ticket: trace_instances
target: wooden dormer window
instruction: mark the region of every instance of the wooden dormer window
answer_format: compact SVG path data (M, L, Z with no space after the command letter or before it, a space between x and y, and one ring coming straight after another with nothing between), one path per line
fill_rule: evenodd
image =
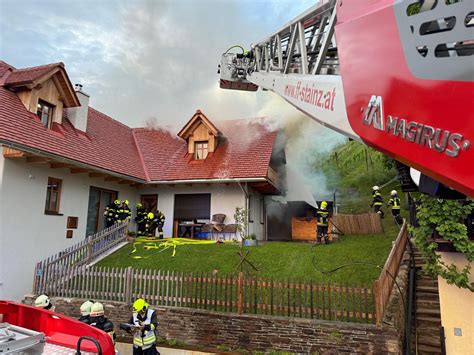
M37 115L40 119L43 126L49 129L52 125L53 117L54 106L42 100L39 100L37 106Z
M208 142L206 141L202 141L200 142L195 142L195 159L198 160L203 160L207 158L208 152Z

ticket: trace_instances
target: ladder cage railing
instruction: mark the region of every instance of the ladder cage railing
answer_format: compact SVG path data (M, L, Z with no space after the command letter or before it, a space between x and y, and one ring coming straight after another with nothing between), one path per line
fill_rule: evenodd
M288 23L283 28L264 40L252 46L249 57L254 59L255 66L248 66L250 75L253 71L262 72L278 72L284 74L294 73L299 74L339 74L339 62L334 31L336 20L336 0L323 1Z

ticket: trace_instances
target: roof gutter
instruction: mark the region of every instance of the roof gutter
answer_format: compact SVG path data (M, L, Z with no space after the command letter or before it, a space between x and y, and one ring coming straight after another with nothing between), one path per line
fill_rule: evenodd
M40 150L26 146L22 144L15 143L1 139L0 140L0 144L11 148L19 150L42 157L46 158L53 159L58 162L66 163L71 165L101 173L127 180L143 184L147 184L147 181L137 178L110 171L99 167L93 166L60 156Z
M152 181L148 184L164 185L162 184L179 184L202 183L231 183L252 182L269 182L265 177L259 177L257 178L234 178L212 179L194 179L178 180L156 181Z

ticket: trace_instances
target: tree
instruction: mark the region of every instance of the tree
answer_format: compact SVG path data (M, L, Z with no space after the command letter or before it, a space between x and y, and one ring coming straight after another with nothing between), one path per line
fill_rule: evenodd
M417 227L410 226L410 231L414 237L416 245L422 254L426 262L424 269L432 275L439 275L447 280L448 284L453 284L459 287L468 289L474 293L474 282L469 282L469 278L471 267L470 263L474 260L474 242L470 241L467 234L467 227L463 222L474 210L474 202L471 200L445 200L439 199L425 195L422 195L417 206L417 219L419 226ZM456 250L463 253L466 257L469 263L466 267L460 269L454 264L447 264L441 260L440 255L436 253L438 246L434 239L435 236L451 242Z

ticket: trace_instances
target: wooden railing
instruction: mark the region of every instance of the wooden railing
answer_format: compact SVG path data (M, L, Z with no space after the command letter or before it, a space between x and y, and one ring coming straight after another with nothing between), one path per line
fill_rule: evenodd
M68 276L72 276L68 274L64 274L64 271L70 269L77 272L79 267L89 264L100 256L113 248L120 243L126 240L128 228L128 221L124 221L102 230L95 234L87 237L82 241L52 256L37 263L35 269L33 287L33 292L38 293L43 293L47 283L52 280L59 282L58 275Z
M55 280L50 279L43 289L51 296L116 301L130 303L137 298L144 298L152 305L194 308L225 312L295 317L368 323L375 323L373 293L370 288L362 287L338 286L331 283L322 283L302 282L292 279L282 280L266 279L241 273L234 275L217 275L210 273L189 273L154 270L95 267L85 268L74 268L60 271Z
M405 220L396 239L378 279L374 283L373 287L375 299L375 304L376 324L381 325L390 297L400 265L402 261L404 252L405 252L408 239L408 231L406 222Z
M280 188L278 174L273 168L269 167L268 166L267 177L268 179L275 187Z

